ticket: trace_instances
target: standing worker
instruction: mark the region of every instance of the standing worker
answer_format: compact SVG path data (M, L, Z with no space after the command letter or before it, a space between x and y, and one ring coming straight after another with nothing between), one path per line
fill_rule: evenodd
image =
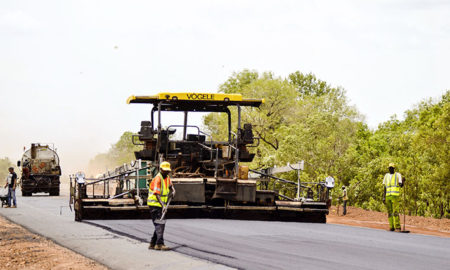
M383 201L386 205L388 213L388 217L389 221L390 231L394 231L395 230L400 231L401 229L399 214L399 201L400 189L403 185L403 182L401 174L395 171L395 164L390 162L389 167L389 172L384 177L383 182L384 188Z
M12 167L9 168L9 173L7 177L7 181L5 187L6 189L8 186L8 203L7 207L17 208L17 205L16 199L15 192L17 181L17 175L14 171L14 168ZM12 204L13 202L13 206Z
M342 186L342 190L343 194L342 192L343 206L343 215L345 216L347 212L347 209L346 208L348 199L346 186Z
M149 249L162 250L170 250L170 248L164 245L164 240L163 236L165 227L165 222L157 222L162 218L163 207L167 207L166 205L168 200L169 192L169 188L171 192L171 196L175 196L175 189L170 180L169 174L171 170L170 163L168 162L162 162L160 165L160 172L154 177L149 186L149 194L147 204L149 207L152 220L155 227L155 230L152 237L150 242Z

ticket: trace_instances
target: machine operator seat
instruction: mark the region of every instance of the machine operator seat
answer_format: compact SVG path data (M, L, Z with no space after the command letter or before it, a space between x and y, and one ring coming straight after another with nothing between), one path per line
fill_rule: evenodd
M140 140L148 140L153 139L154 133L153 129L152 131L152 126L151 121L141 121L141 128L139 132L138 132Z

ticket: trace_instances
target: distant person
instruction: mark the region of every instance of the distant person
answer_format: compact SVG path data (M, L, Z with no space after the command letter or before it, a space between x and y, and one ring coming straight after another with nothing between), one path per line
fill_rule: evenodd
M166 205L168 200L169 194L169 190L173 191L172 192L171 196L175 196L175 189L170 179L169 174L171 170L169 162L162 162L160 165L160 172L154 177L149 186L149 194L147 204L149 207L151 216L155 229L148 249L162 250L166 251L171 249L165 245L163 236L165 227L165 221L160 222L161 216L162 218L163 207L167 207Z
M403 182L401 174L395 171L395 163L390 163L388 168L390 173L386 173L383 180L384 190L383 199L383 203L385 203L388 212L388 216L390 231L401 230L400 220L399 215L399 201L400 189L403 185Z
M9 168L9 173L7 177L7 181L5 185L5 188L9 187L8 188L8 205L5 207L9 207L16 208L17 206L15 192L17 181L17 175L14 171L14 168L12 167ZM11 205L11 201L13 202L13 206Z
M347 205L348 198L347 194L347 190L346 186L342 186L342 191L343 207L343 215L346 215L347 211L346 207Z

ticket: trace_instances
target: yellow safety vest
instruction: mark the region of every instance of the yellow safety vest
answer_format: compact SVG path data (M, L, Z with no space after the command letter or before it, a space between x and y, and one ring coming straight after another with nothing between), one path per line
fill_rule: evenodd
M344 201L348 200L347 191L348 190L344 189L343 194L343 199Z
M154 180L158 177L160 178L161 186L161 190L157 190L160 191L160 195L162 202L167 203L169 191L169 187L165 185L165 180L160 172L152 181L156 181ZM149 194L147 202L147 205L150 206L162 207L158 200L157 200L156 196L151 188L151 183L149 186ZM169 176L167 176L167 180L170 180ZM154 188L157 189L157 187Z
M398 181L398 173L394 173L391 177L391 174L387 174L386 173L384 182L386 185L386 196L399 196L400 192L400 187Z

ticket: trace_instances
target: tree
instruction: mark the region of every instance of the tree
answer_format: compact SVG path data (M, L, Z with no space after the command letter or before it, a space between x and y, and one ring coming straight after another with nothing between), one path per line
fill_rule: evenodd
M334 88L329 85L324 81L317 79L315 75L311 73L307 74L304 74L298 71L289 74L288 79L291 84L295 86L298 92L300 97L311 96L320 96L333 93L336 95L340 95L343 96L344 94L343 90L339 88Z
M244 71L239 72L235 72L228 78L226 82L219 86L219 92L230 94L233 93L241 93L241 90L247 85L253 82L254 81L263 78L270 79L274 76L270 73L263 73L261 76L257 71L253 71L246 69L242 70Z
M219 88L221 92L241 93L244 97L259 98L264 98L266 102L257 109L242 109L242 121L252 123L255 135L261 138L261 143L256 150L256 156L250 166L254 168L261 168L297 162L304 159L307 163L306 170L302 174L303 180L323 180L326 176L331 175L343 182L351 181L343 178L348 176L349 166L344 165L346 154L356 135L361 117L354 107L349 106L343 90L339 88L333 88L322 81L318 80L311 74L307 75L297 72L290 75L289 79L277 78L271 73L260 74L245 70L241 73L235 73ZM226 133L226 117L218 117L211 114L204 117L204 124L214 135L223 137ZM285 177L289 178L296 177L292 174ZM300 89L311 89L306 92ZM306 78L315 78L310 80Z
M358 139L352 152L353 166L358 169L353 170L354 175L351 185L355 191L351 198L355 204L367 209L384 210L381 200L382 191L381 180L387 169L387 163L392 162L396 163L398 169L406 179L406 201L400 203L404 204L409 214L439 217L449 216L450 186L450 159L448 154L450 150L450 113L449 90L437 101L428 100L420 103L412 109L405 112L405 120L399 121L394 115L390 120L380 124L376 131L365 131L359 134Z

